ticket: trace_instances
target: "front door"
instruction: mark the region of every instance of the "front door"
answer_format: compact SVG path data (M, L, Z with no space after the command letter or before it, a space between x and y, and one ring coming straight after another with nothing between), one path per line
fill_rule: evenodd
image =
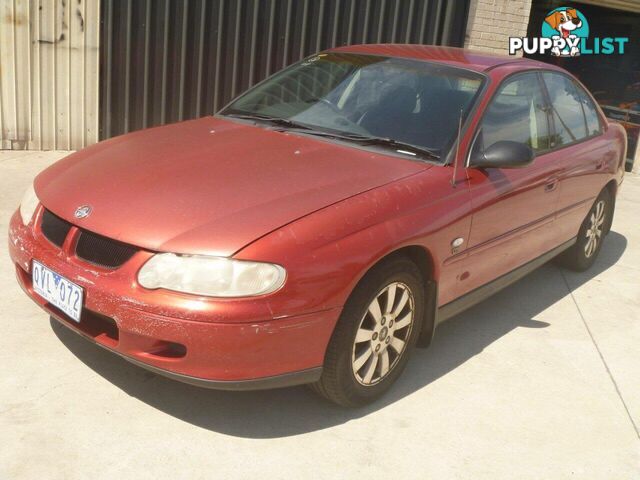
M508 272L541 255L555 246L554 221L558 198L558 177L560 170L551 155L544 155L550 148L550 118L540 76L537 72L525 72L507 78L498 89L484 113L471 155L503 140L523 142L529 146L537 153L533 163L523 168L473 168L472 159L468 173L473 208L472 225L467 250L466 265L462 277L461 286L464 294Z

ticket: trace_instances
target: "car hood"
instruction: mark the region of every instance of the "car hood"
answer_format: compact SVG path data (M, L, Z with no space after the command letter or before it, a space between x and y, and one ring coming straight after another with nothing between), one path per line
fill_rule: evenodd
M271 130L240 122L210 117L144 130L105 141L73 154L48 168L35 179L35 190L43 205L57 215L87 230L150 250L229 256L256 239L298 218L354 195L424 170L430 165L291 133ZM75 209L85 205L91 206L90 216L80 219L74 218Z

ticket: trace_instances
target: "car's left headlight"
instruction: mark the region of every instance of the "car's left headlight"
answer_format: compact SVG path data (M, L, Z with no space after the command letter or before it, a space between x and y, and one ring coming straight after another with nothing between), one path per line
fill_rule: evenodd
M39 203L39 200L35 193L34 187L32 183L24 194L19 208L21 217L23 222L25 226L29 224L32 218Z
M161 253L153 256L143 265L138 274L138 283L148 289L162 288L191 294L218 297L240 297L255 296L270 293L278 289L283 285L286 275L285 269L278 265L268 263L237 260L221 257L178 255L171 253Z

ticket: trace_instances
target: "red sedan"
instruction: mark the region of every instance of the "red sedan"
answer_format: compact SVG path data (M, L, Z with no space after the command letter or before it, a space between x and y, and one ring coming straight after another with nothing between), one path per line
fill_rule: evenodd
M339 48L314 55L274 75L240 96L215 116L141 131L107 140L66 157L38 175L9 224L10 251L20 285L33 300L64 325L141 366L184 382L221 389L256 389L308 383L328 399L343 405L360 405L379 397L400 375L414 345L428 346L437 324L494 293L554 257L580 271L592 265L611 226L617 189L622 181L626 142L623 128L607 121L587 90L563 69L530 60L483 55L459 49L423 46L367 45Z

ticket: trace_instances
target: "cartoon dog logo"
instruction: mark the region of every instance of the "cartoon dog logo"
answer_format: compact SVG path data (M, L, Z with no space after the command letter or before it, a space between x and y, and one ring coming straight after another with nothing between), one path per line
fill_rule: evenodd
M572 8L568 8L563 10L556 10L552 12L545 18L545 22L555 31L560 35L555 35L551 38L561 38L571 45L562 50L556 45L551 51L552 55L559 56L570 56L572 57L580 55L580 49L576 46L578 37L573 32L582 27L582 20L579 18L577 10Z
M516 55L520 53L544 55L550 53L555 56L569 58L579 56L625 54L625 45L629 43L629 37L601 37L595 36L590 39L590 29L588 19L580 10L565 6L561 6L548 12L541 24L540 36L531 35L526 37L509 37L509 55Z

